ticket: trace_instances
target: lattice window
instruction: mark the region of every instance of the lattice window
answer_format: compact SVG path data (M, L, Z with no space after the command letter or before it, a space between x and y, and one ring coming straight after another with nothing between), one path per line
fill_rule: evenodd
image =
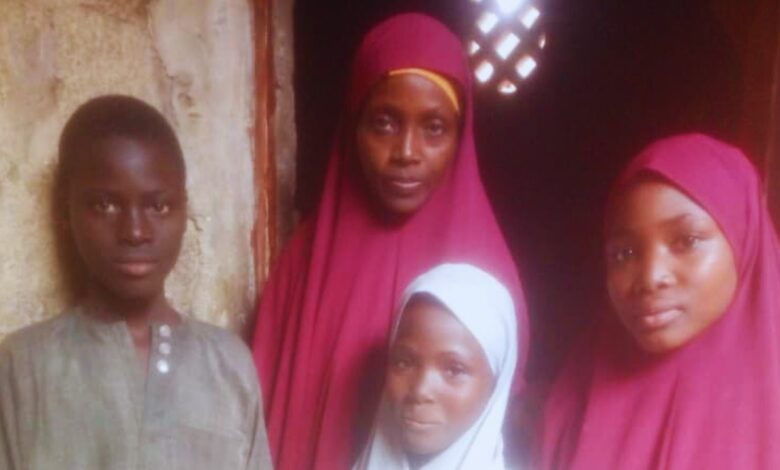
M542 13L535 0L469 0L475 5L476 21L472 35L467 44L467 49L472 61L476 81L483 86L494 87L501 94L510 95L516 92L519 86L533 75L547 40L541 24Z

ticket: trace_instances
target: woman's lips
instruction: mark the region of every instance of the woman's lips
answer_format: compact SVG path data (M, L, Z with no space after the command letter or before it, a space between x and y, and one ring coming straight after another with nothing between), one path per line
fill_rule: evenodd
M422 181L414 179L398 178L386 178L384 181L386 188L392 193L399 196L410 196L416 194L423 184Z
M114 265L120 272L130 277L144 277L153 271L156 267L156 263L152 261L126 260L115 261Z

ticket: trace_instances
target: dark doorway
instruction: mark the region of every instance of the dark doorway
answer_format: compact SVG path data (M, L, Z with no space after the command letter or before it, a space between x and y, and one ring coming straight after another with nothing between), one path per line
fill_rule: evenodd
M584 328L603 300L599 240L602 207L610 183L625 162L650 140L673 133L694 130L705 131L726 140L736 140L744 80L739 56L730 36L705 0L658 0L650 2L618 0L538 0L549 39L535 76L509 98L486 89L477 92L477 142L483 179L523 277L533 324L531 378L551 376L579 330ZM362 35L376 22L392 13L415 10L435 15L464 37L472 30L471 3L467 0L392 0L371 2L300 0L296 1L296 103L299 144L297 207L305 214L313 210L319 194L327 153L339 112L350 61Z

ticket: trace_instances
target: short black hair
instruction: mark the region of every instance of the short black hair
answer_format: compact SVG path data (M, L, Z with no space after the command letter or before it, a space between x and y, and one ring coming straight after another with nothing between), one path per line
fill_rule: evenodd
M84 153L84 148L93 142L110 137L120 137L162 145L185 175L186 169L180 144L172 127L162 114L156 109L140 99L124 95L103 95L89 100L80 106L69 118L60 137L58 152L60 184L66 187L79 155Z

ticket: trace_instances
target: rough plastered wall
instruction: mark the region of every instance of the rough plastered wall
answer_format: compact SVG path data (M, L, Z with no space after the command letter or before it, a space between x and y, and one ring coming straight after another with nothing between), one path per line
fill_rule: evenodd
M181 257L168 283L168 293L176 307L186 314L237 330L246 321L254 303L254 271L250 240L254 216L253 164L251 130L253 115L253 55L250 3L244 0L0 0L0 300L0 338L16 329L61 311L71 300L57 255L50 202L58 136L65 121L78 105L93 96L108 93L123 93L140 97L162 110L178 132L187 162L190 216Z

